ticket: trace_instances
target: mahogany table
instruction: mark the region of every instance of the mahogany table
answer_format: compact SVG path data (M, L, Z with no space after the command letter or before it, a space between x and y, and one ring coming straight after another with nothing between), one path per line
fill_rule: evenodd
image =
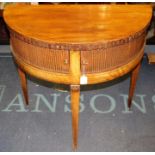
M18 66L18 71L26 104L28 104L28 99L26 77L26 73L37 78L51 82L66 84L70 85L71 100L72 118L73 148L77 148L78 130L79 98L80 92L80 85L94 84L112 80L122 76L127 73L131 72L131 79L129 93L128 105L130 108L141 60L143 56L145 42L146 30L150 21L152 13L152 8L148 5L41 5L35 6L19 5L9 5L4 12L4 19L8 26L10 33L10 41L12 48L12 53Z

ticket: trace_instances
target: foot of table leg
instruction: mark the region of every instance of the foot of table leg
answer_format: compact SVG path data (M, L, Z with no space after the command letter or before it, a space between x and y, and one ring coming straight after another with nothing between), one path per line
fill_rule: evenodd
M129 93L128 102L128 108L130 108L132 103L132 100L135 88L138 75L141 64L142 63L139 63L132 72L131 74L130 85Z
M80 90L80 85L71 85L71 103L72 119L72 135L73 141L72 146L73 144L73 149L75 150L77 149L78 141L78 128L79 112L79 106Z
M18 72L20 79L22 90L26 104L27 106L28 104L28 97L27 86L27 82L25 73L19 68L18 67Z

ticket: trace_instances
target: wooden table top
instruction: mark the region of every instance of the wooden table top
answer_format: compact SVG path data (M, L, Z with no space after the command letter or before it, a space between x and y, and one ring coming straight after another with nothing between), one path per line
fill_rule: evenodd
M106 42L110 40L120 39L134 34L139 31L144 29L148 24L152 15L152 7L149 5L29 5L10 5L5 8L4 14L4 18L8 26L12 29L21 34L28 37L39 40L52 43L69 43L73 44L80 43L85 44L83 43Z

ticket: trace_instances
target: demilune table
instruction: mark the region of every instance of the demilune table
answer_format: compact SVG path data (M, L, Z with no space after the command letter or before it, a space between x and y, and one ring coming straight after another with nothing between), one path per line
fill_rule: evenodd
M146 31L152 15L152 9L150 5L79 5L39 5L35 6L27 5L11 5L7 7L4 12L4 18L10 32L10 42L14 59L18 66L18 71L26 104L28 104L28 98L26 76L28 74L34 77L51 82L70 85L71 100L72 122L73 148L76 149L78 141L78 123L79 107L80 85L95 84L112 80L122 76L127 73L131 72L131 79L129 92L128 105L130 108L137 77L144 51Z

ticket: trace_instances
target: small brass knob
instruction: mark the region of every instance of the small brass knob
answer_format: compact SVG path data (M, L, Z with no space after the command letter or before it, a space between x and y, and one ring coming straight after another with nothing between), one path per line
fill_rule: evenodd
M66 58L64 61L64 64L68 64L68 60Z
M83 60L82 64L84 65L88 65L88 62L85 60Z

